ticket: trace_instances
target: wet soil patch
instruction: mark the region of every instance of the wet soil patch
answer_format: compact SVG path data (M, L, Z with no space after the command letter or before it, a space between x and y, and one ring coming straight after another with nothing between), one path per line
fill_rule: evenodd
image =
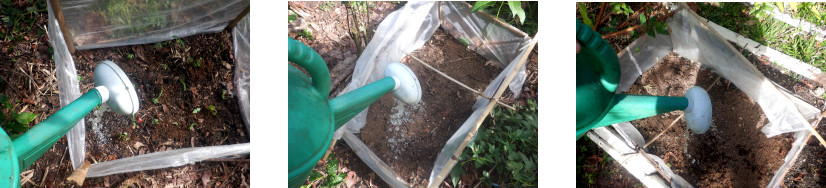
M366 125L357 136L382 160L392 168L406 181L415 187L426 186L436 158L446 142L470 115L472 106L478 97L474 94L413 60L409 59L403 62L413 70L422 85L422 101L415 105L406 105L389 94L382 97L370 107ZM439 28L423 47L411 54L474 89L481 91L501 72L501 68L491 65L485 65L486 59L472 51L467 50L463 45ZM335 152L344 158L345 164L361 160L347 146L339 145ZM367 177L374 172L361 162L355 162L360 164L348 165L358 176Z

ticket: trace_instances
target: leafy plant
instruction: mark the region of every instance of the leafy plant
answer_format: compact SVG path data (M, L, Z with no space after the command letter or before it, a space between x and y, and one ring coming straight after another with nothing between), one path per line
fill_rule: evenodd
M591 19L588 17L586 3L584 2L579 2L577 3L580 15L582 18L583 23L593 28L594 26L594 25Z
M176 43L183 47L184 48L186 48L186 44L185 43L180 37L176 36L172 36Z
M119 134L119 139L120 139L124 141L128 141L130 138L127 132L121 132L123 133Z
M196 123L191 123L188 128L189 130L194 131L194 127L198 124Z
M211 112L213 116L214 115L217 115L217 111L213 105L209 105L208 108Z
M488 119L478 132L475 140L468 145L469 150L464 150L460 160L463 166L472 164L474 168L482 170L480 181L486 182L489 186L492 183L505 183L515 187L536 186L537 182L538 141L537 136L538 121L536 103L529 99L527 107L518 107L516 111L502 108L498 108L492 112L494 118Z
M299 35L311 40L314 40L313 34L312 30L308 29L304 29L303 31L299 33Z
M195 108L192 113L195 114L196 114L201 111L201 108Z
M152 123L155 124L159 124L159 119L153 119Z
M538 15L536 14L538 9L538 2L534 1L527 1L523 2L519 1L476 1L470 11L474 12L482 10L499 18L515 26L529 35L534 35L538 28ZM524 5L525 9L522 9Z
M338 165L339 161L335 158L335 154L331 153L326 164L325 173L327 174L322 174L322 172L315 170L311 173L308 179L309 184L303 185L302 184L301 188L311 188L317 181L321 181L320 186L318 187L327 188L337 187L341 184L345 182L346 173L339 173L338 169Z
M84 78L82 76L78 75L77 78L79 82L83 82Z
M11 44L17 41L27 40L26 38L28 33L34 33L33 29L38 31L37 32L40 37L45 33L41 33L42 29L36 25L38 15L41 15L46 9L46 1L15 1L5 0L0 5L0 20L5 29L0 30L0 36L4 40L8 40L7 44ZM24 7L19 8L14 4L21 3L22 4L17 4ZM12 45L7 46L13 49Z
M159 98L162 97L163 92L163 88L161 88L161 90L157 98L152 98L152 102L155 104L158 104L159 102Z
M131 59L134 58L134 54L127 54L127 59Z
M225 94L226 96L227 91L228 90L224 89L223 88L221 96L222 100L225 100L226 99Z
M0 95L0 111L0 125L2 125L2 129L7 132L12 139L17 137L29 129L29 124L39 115L29 112L21 112L19 113L14 110L19 104L19 101L13 104L7 96Z
M168 65L164 64L160 64L163 68L164 70L168 69Z
M298 16L298 15L291 10L288 10L288 23L290 23L296 20L297 20Z
M199 57L195 62L194 65L195 67L199 67L201 66L202 58L203 57Z

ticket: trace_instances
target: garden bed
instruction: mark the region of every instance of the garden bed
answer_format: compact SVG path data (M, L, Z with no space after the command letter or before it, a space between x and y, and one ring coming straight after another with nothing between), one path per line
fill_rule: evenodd
M249 142L249 137L240 114L237 100L234 96L232 44L229 32L197 35L181 39L150 44L77 51L73 56L77 68L81 91L87 91L94 87L94 69L100 61L111 60L121 67L135 86L140 102L140 110L132 117L109 112L103 113L99 124L92 121L98 117L91 113L86 116L86 160L94 163L124 158L161 151L193 147L225 145ZM173 168L136 172L87 179L86 186L168 186L241 186L249 183L249 159L241 159L219 162L205 162ZM44 179L40 173L35 173L34 180L48 180L41 186L69 186L65 179L72 171L68 161L65 142L60 141L52 151L48 152L32 165L36 172L49 172Z

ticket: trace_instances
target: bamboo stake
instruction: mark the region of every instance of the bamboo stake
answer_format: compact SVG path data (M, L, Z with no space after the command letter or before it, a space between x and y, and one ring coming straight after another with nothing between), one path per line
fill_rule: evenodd
M488 105L484 109L481 116L476 120L475 125L459 146L459 147L445 166L437 176L434 182L442 182L451 169L456 163L462 152L469 142L471 138L473 138L481 124L487 116L491 111L493 106L498 103L493 102L502 95L507 87L508 83L512 81L520 67L522 67L527 59L528 56L535 46L538 40L533 40L529 46L526 51L523 52L523 56L511 72L507 75L505 79L499 87L493 98L493 100L488 102ZM438 187L439 183L434 184L431 181L430 186L432 188ZM532 38L537 39L538 33Z
M237 23L247 15L248 15L250 11L250 7L248 6L232 20L229 23L225 28L224 30L228 32L230 32L237 24Z
M440 71L412 55L405 52L402 52L411 57L428 68L432 70L451 81L458 84L480 96L486 98L490 100L494 100L492 98L485 95L484 94L477 91L455 79ZM515 108L498 100L495 100L496 102L505 107L511 110L516 110Z
M55 17L58 21L58 26L59 26L63 36L65 43L71 55L75 52L75 49L72 38L67 27L62 10L62 9L58 0L49 0L51 5L51 7Z

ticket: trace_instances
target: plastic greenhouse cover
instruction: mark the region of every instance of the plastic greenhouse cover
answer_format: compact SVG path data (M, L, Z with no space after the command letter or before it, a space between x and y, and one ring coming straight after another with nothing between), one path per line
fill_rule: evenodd
M656 37L651 37L648 35L644 35L633 42L624 49L618 54L619 64L620 62L621 76L620 81L616 90L616 93L621 93L627 91L636 81L637 77L641 76L644 72L652 67L661 59L667 55L672 51L672 46L671 37L668 35L656 35Z
M225 157L248 154L250 153L250 143L243 143L241 144L226 145L218 146L198 147L178 149L147 154L98 163L91 165L87 173L87 177L97 177L130 172L152 170L192 164L208 159Z
M350 148L362 159L371 159L369 160L362 160L365 164L379 175L379 177L392 187L396 188L405 187L409 187L409 185L390 167L382 161L361 141L357 137L351 133L347 132L343 133L343 138Z
M250 19L248 14L240 21L233 30L233 39L235 63L234 85L236 86L236 96L238 100L244 122L248 132L249 130L249 117L250 113L249 111L250 105L249 101L250 93L250 50Z
M432 35L436 30L439 24L438 19L438 6L433 2L410 2L400 9L389 14L378 26L375 33L377 33L368 44L357 61L350 83L345 88L341 93L342 94L349 92L380 79L384 77L384 69L387 64L391 62L396 62L409 53L421 47ZM366 122L367 108L344 125L344 128L338 129L333 138L340 139L342 135L342 131L348 131L352 133L358 133Z
M462 41L469 49L474 51L481 55L487 59L499 63L500 68L504 68L517 58L531 40L527 34L487 14L480 11L471 13L471 5L465 2L451 1L441 2L441 27L456 39ZM526 66L522 66L517 75L510 83L509 88L513 94L514 99L518 97L526 77ZM493 83L488 86L484 94L491 97L499 85L505 73L502 72Z
M75 47L77 50L119 46L150 43L171 40L174 36L183 37L201 33L219 32L225 28L229 21L235 18L245 9L249 6L249 0L61 0L60 4L63 11L65 21L70 32Z
M784 133L807 130L808 123L789 97L783 94L771 81L766 78L741 54L706 23L701 21L696 13L685 8L673 16L668 22L671 33L674 51L691 60L708 66L733 83L751 98L758 103L770 122L761 131L769 137Z
M61 106L65 106L81 96L77 73L71 54L69 52L57 21L54 17L51 6L53 6L47 0L47 6L49 18L48 23L48 31L49 41L54 51L55 68ZM81 168L85 155L85 122L82 118L66 135L68 143L70 158L73 169Z

